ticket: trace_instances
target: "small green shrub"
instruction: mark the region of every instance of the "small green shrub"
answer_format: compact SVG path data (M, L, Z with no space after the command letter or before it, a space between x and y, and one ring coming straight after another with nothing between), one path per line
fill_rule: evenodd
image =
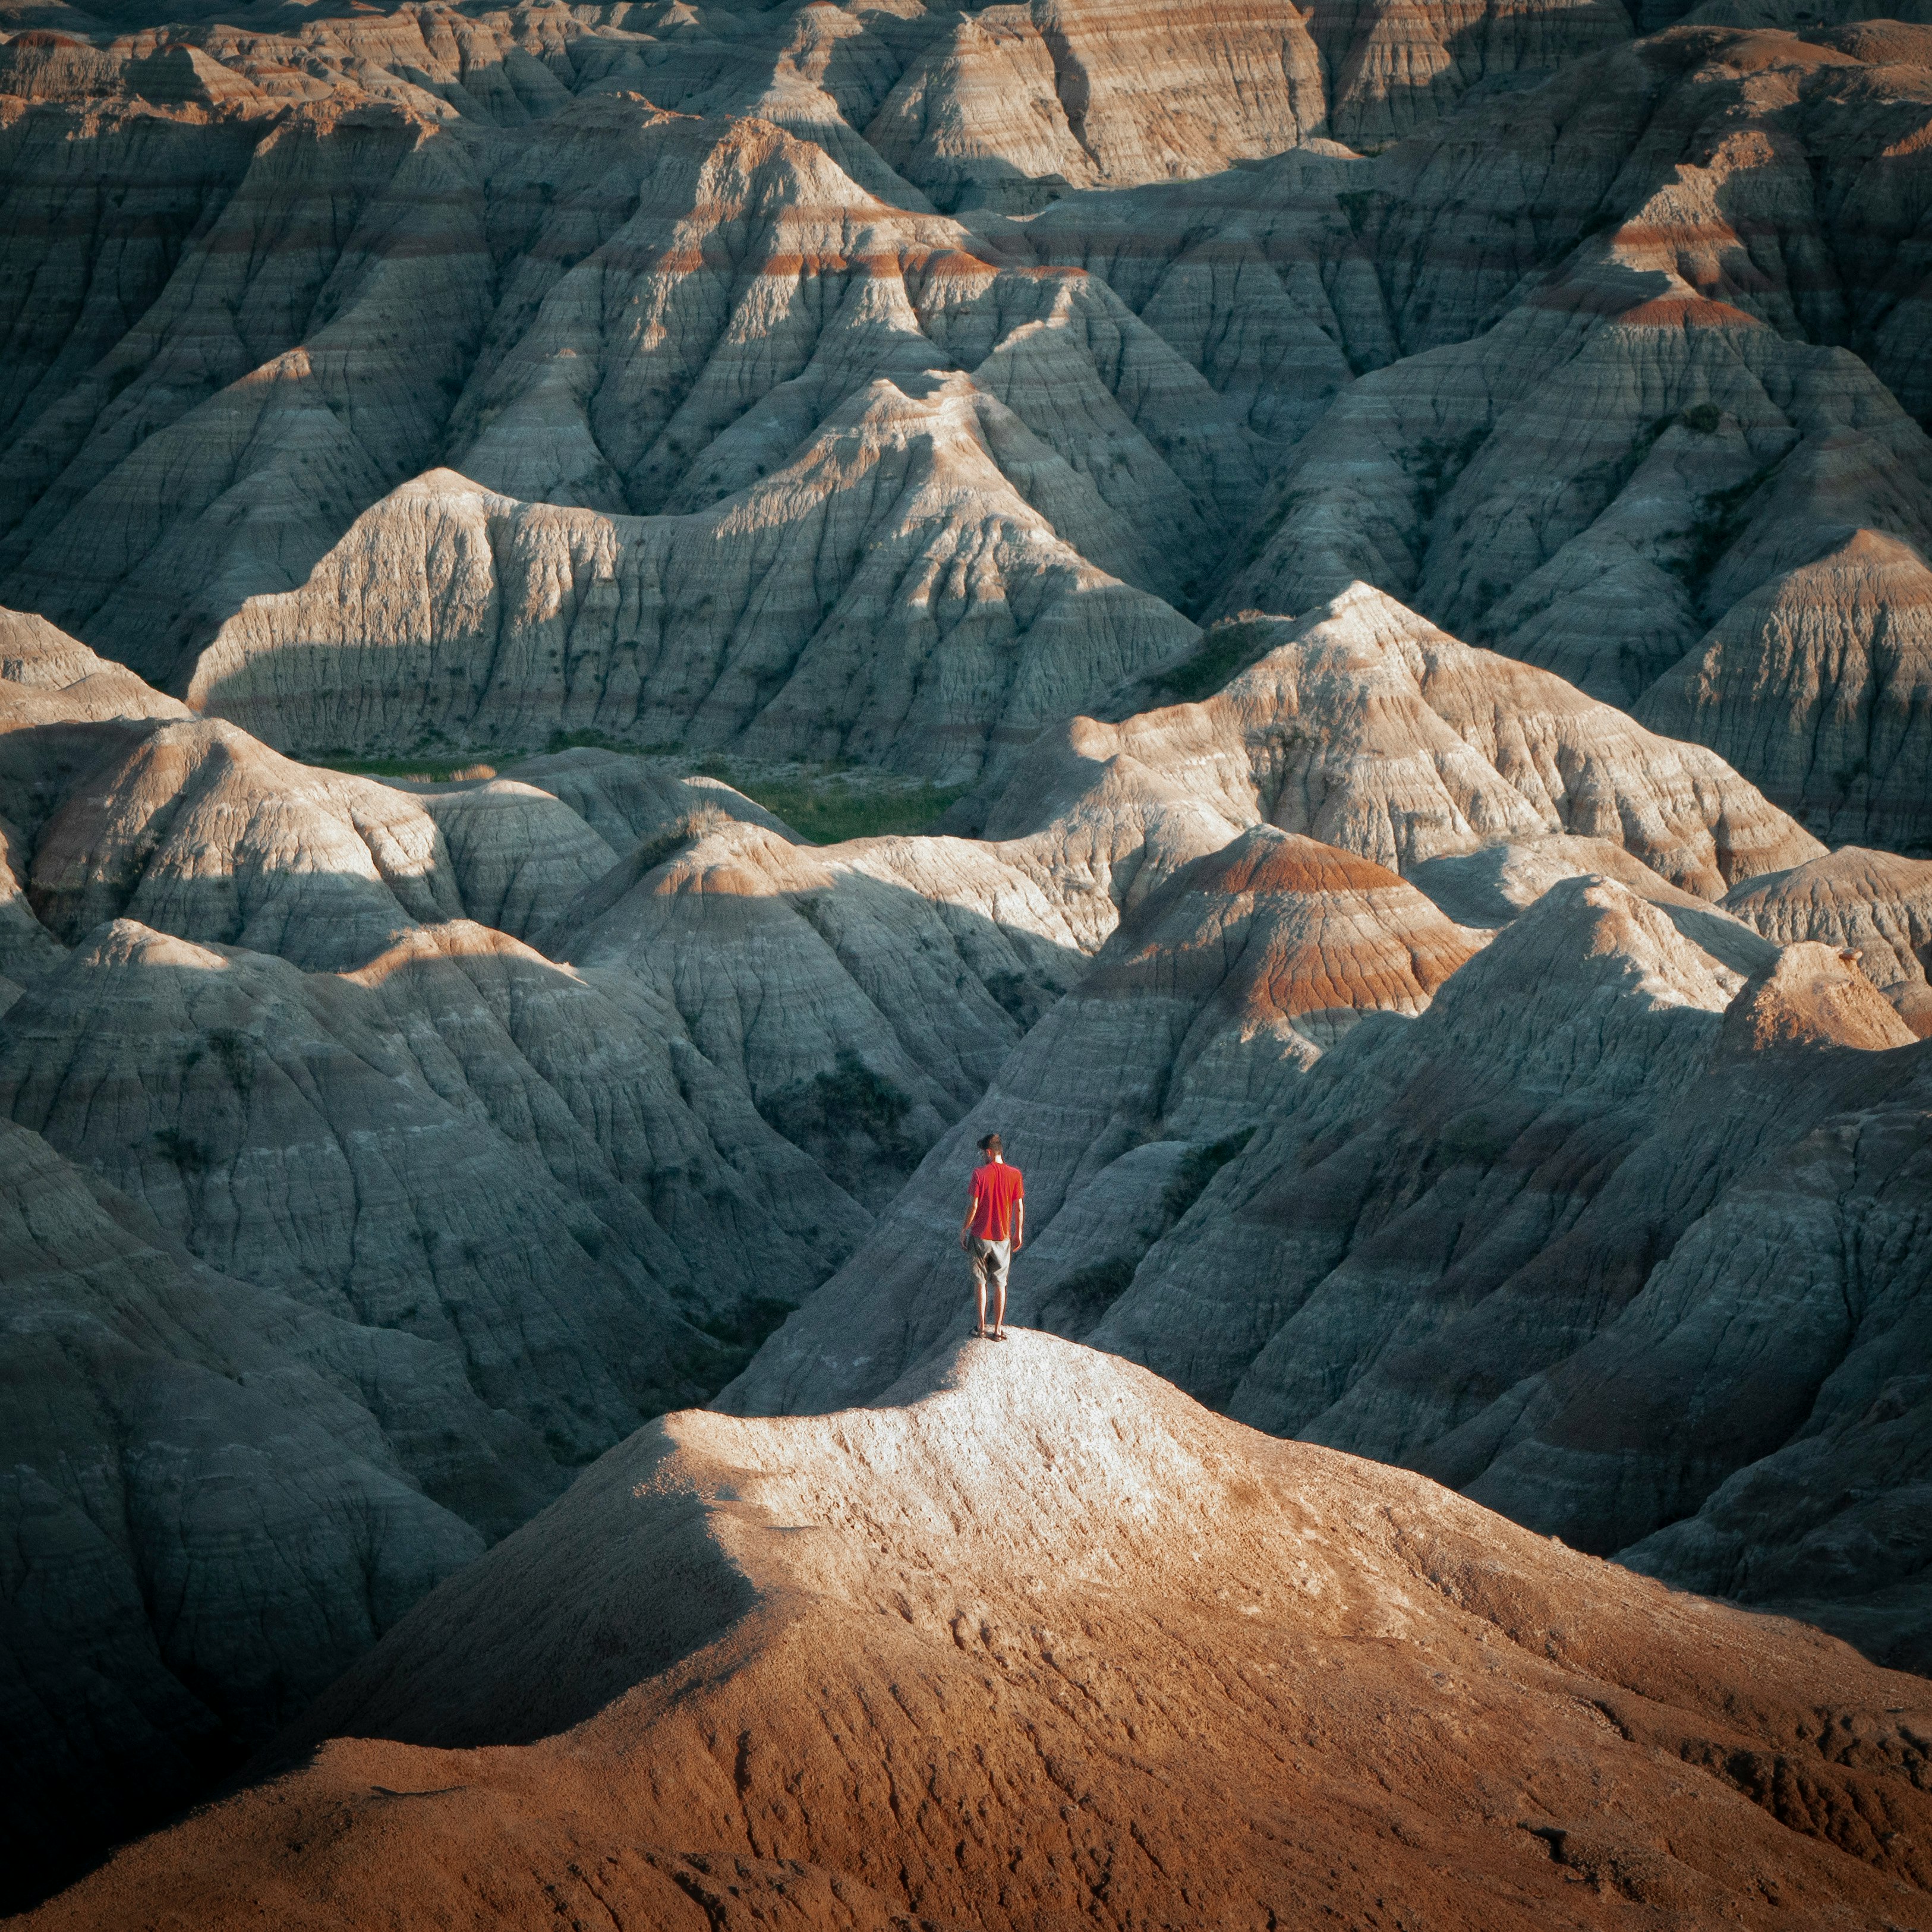
M1256 1130L1251 1127L1207 1145L1190 1148L1162 1196L1162 1209L1170 1220L1178 1221L1190 1209L1220 1168L1244 1150L1252 1138Z
M776 1297L761 1295L748 1298L730 1311L698 1318L694 1324L716 1340L743 1352L747 1359L794 1310L794 1304Z
M833 1150L859 1136L868 1140L889 1160L904 1160L913 1150L905 1144L901 1126L913 1105L911 1099L862 1064L849 1048L839 1053L835 1068L772 1097L762 1110L776 1130L802 1148Z
M1132 1256L1115 1256L1088 1265L1064 1278L1040 1307L1040 1323L1049 1331L1075 1340L1090 1332L1111 1306L1130 1286L1138 1264Z
M1192 656L1155 677L1153 686L1162 697L1175 702L1197 702L1217 692L1264 650L1268 633L1264 627L1236 620L1215 625L1205 634L1201 649Z
M152 1137L157 1148L184 1176L200 1174L206 1172L211 1164L208 1150L201 1143L172 1128L157 1130Z

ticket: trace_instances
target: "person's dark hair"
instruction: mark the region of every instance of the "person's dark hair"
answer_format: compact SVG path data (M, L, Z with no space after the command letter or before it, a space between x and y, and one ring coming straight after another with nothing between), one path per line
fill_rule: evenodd
M993 1132L983 1136L977 1144L979 1150L984 1153L996 1155L1003 1154L1002 1138L998 1132Z

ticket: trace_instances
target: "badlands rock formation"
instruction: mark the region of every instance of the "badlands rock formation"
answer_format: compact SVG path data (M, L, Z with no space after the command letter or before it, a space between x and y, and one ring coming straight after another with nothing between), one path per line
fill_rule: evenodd
M1850 846L1786 872L1768 874L1736 887L1724 902L1726 909L1779 944L1814 940L1855 952L1862 974L1889 998L1909 1026L1922 1038L1932 1030L1932 991L1928 991L1927 962L1932 958L1932 864Z
M202 1926L363 1927L461 1906L469 1922L508 1927L555 1916L665 1925L1232 1925L1393 1920L1510 1928L1733 1923L1874 1928L1926 1923L1925 1690L1807 1629L1682 1595L1533 1535L1416 1477L1257 1435L1199 1408L1152 1376L1047 1336L945 1349L879 1407L808 1420L668 1417L612 1452L549 1510L429 1598L284 1739L297 1766L130 1850L26 1924L104 1928L177 1917Z
M1922 551L1929 457L1910 166L1924 125L1924 48L1911 35L1678 28L1637 47L1603 0L1466 15L1204 0L1040 4L958 14L785 4L754 16L583 20L539 9L200 26L87 44L30 34L4 49L12 314L0 495L0 588L283 747L390 748L427 733L531 746L558 728L874 758L955 776L1185 644L1202 608L1304 610L1359 578L1621 704L1633 700L1751 598L1863 531ZM1912 838L1911 673L1848 665L1840 708L1899 713L1904 744L1856 778L1900 796L1861 836ZM1750 748L1812 698L1736 676L1700 735L1771 782ZM1856 749L1791 793L1829 831ZM426 568L433 536L462 554L447 578ZM978 226L938 216L902 169ZM1414 130L1372 160L1321 131L1376 145Z
M1659 878L1709 898L1742 878L1820 854L1820 847L1720 760L1634 727L1628 718L1555 678L1463 645L1388 597L1358 584L1297 625L1263 617L1210 635L1258 660L1206 702L1142 712L1113 727L1082 718L1042 741L984 811L988 836L1033 829L1043 800L1061 812L1086 788L1135 782L1149 770L1234 828L1261 820L1321 838L1397 869L1496 842L1559 832L1620 846Z
M23 1128L0 1123L0 1267L8 1312L0 1432L5 1458L4 1646L0 1647L0 1698L8 1746L2 1763L10 1904L113 1839L166 1816L297 1710L428 1589L556 1492L562 1479L536 1437L472 1391L456 1352L431 1340L346 1321L212 1270L187 1254L141 1205Z
M1022 1279L1030 1313L1076 1332L1092 1326L1279 1100L1366 1012L1418 1012L1483 943L1374 856L1411 865L1447 902L1441 868L1511 852L1500 916L1468 878L1480 926L1503 925L1552 876L1621 864L1656 899L1764 948L1660 872L1715 894L1737 869L1807 858L1814 844L1709 754L1664 743L1542 674L1460 646L1366 590L1304 626L1250 623L1240 637L1261 661L1210 701L1081 726L1105 760L1048 739L974 809L1006 819L1001 838L872 838L815 852L740 793L606 751L580 748L526 760L498 776L388 784L295 764L226 722L187 718L128 675L106 718L82 656L49 670L0 751L18 846L20 980L0 1042L0 1106L44 1148L134 1200L171 1250L352 1334L405 1338L521 1445L523 1488L506 1491L486 1433L446 1448L432 1467L383 1420L375 1439L468 1537L499 1535L566 1472L655 1412L716 1390L772 1324L872 1234L857 1263L814 1304L862 1339L880 1321L921 1346L946 1331L958 1149L990 1124L1019 1132L1046 1235ZM250 1689L262 1666L246 1646L226 1666L217 1625L181 1678L208 1712L207 1763L287 1713ZM248 1547L204 1559L208 1592L244 1603L257 1590ZM60 1726L22 1720L25 1774L65 1750ZM291 1698L320 1681L298 1622L268 1640L304 1648ZM819 1405L845 1384L818 1353L806 1358ZM409 1598L400 1584L392 1610L345 1629L338 1663ZM137 1730L118 1778L137 1784L151 1754ZM124 1559L140 1575L156 1559L140 1529ZM172 1626L153 1618L148 1642L169 1658ZM57 1430L21 1460L42 1471Z
M960 1324L964 1268L956 1252L964 1175L980 1136L998 1130L1028 1178L1029 1243L1016 1316L1083 1334L1131 1278L1140 1257L1191 1205L1214 1172L1252 1135L1273 1092L1296 1081L1369 1012L1416 1012L1481 944L1390 872L1316 841L1258 826L1186 867L1137 904L1073 992L1029 1034L973 1109L932 1151L856 1255L777 1336L722 1400L741 1413L827 1407L874 1395Z
M0 1545L12 1898L196 1789L587 1462L672 1406L824 1409L879 1394L958 1322L962 1150L1001 1126L1035 1189L1020 1312L1146 1363L1243 1420L1412 1465L1540 1530L1714 1592L1796 1608L1888 1660L1932 1658L1922 1500L1927 920L1926 556L1932 555L1927 28L1764 0L1406 6L1230 0L476 8L194 0L1 0L0 993L9 1485ZM1588 1891L1591 1913L1721 1916L1701 1853L1529 1804L1524 1782L1478 1809L1541 1820L1503 1864L1478 1834L1399 1857L1467 1870L1526 1921ZM1051 1917L1044 1878L998 1903L963 1853L944 1880L776 1835L729 1855L803 1860L804 1915ZM940 835L808 843L742 790L819 784L818 762L870 764L946 816ZM1164 1894L1136 1860L1202 1864L1187 1820L1064 1846L1064 1898L1128 1918ZM684 1862L644 1916L790 1910L762 1876ZM1805 1853L1761 1890L1878 1923L1862 1872ZM1788 1791L1764 1736L1700 1732L1694 1756ZM593 1626L598 1700L665 1664ZM1890 1797L1816 1797L1838 1858ZM1280 1790L1233 1809L1305 1844ZM862 1806L843 1844L896 1843ZM640 1810L626 1843L678 1850Z
M1755 776L1768 796L1802 816L1825 838L1928 850L1924 800L1932 782L1932 749L1919 720L1932 688L1932 574L1918 550L1900 540L1861 529L1824 556L1778 576L1738 604L1693 652L1642 695L1637 714L1658 730L1707 743Z
M1036 1182L1015 1311L1145 1363L1246 1421L1420 1468L1572 1544L1670 1568L1689 1531L1643 1541L1741 1485L1776 1494L1769 1461L1826 1429L1864 1484L1855 1501L1819 1495L1801 1527L1735 1532L1728 1568L1697 1572L1706 1584L1758 1600L1791 1600L1902 1660L1932 1656L1913 1504L1919 1413L1889 1432L1877 1385L1921 1358L1913 1311L1922 1291L1924 1054L1894 1010L1837 948L1774 946L1684 894L1583 875L1550 887L1483 950L1411 890L1399 944L1419 960L1430 926L1468 963L1395 998L1376 986L1358 913L1316 953L1288 953L1268 982L1273 1025L1255 1007L1235 954L1184 891L1242 852L1238 842L1129 918L1080 988L1024 1042L971 1117L934 1152L869 1240L721 1400L741 1414L814 1409L872 1396L966 1318L963 1267L950 1251L972 1140L994 1128ZM1342 962L1364 982L1349 1003L1379 1012L1346 1028L1283 1018L1325 996ZM962 1283L950 1308L932 1291L949 1276ZM1901 1526L1864 1550L1880 1516Z

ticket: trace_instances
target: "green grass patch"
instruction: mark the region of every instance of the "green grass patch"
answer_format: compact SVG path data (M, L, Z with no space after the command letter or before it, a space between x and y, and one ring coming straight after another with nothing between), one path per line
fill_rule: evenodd
M290 754L311 766L388 781L436 784L489 778L530 758L586 747L670 765L674 776L694 772L724 781L782 819L807 840L820 846L866 836L914 835L927 831L970 788L938 786L921 780L856 766L790 762L773 766L718 756L700 761L673 744L629 744L596 730L554 732L539 754L528 748L498 747L377 756L343 748Z
M702 774L721 779L771 812L814 844L825 845L863 837L914 835L926 832L968 789L891 780L863 772L809 772L764 776L742 770L728 760L713 759L698 767Z
M1041 1307L1040 1322L1048 1331L1076 1340L1091 1331L1111 1306L1131 1285L1138 1264L1132 1256L1114 1256L1083 1268L1062 1279Z

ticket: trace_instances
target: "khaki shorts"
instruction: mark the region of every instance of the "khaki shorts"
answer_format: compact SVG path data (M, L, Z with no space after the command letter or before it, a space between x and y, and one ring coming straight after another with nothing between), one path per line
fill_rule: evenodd
M983 1280L989 1288L1001 1289L1006 1286L1010 1256L1010 1240L989 1240L974 1235L969 1238L967 1250L976 1280Z

